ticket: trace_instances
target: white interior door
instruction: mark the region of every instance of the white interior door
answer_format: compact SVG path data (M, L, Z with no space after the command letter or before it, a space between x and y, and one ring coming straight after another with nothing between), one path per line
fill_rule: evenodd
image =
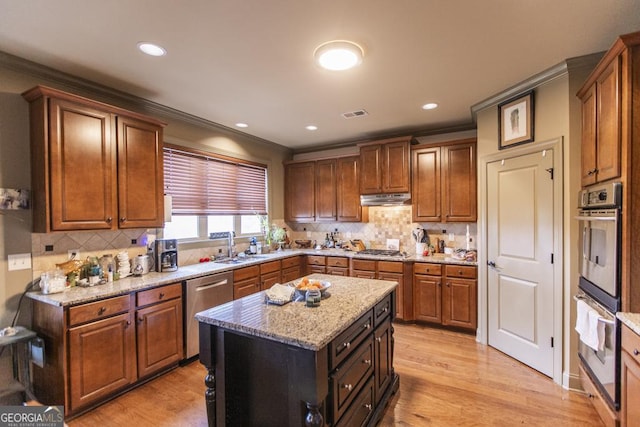
M487 164L487 258L489 266L487 270L488 341L490 345L549 376L553 376L554 356L552 341L554 326L554 275L553 252L554 245L553 184L553 149L493 162Z

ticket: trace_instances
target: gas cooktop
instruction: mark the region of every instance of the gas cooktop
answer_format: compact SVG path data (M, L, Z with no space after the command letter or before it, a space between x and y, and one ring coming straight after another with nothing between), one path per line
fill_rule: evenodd
M360 254L366 255L387 256L393 257L394 256L402 256L401 252L397 250L392 250L372 249L367 249L357 252Z

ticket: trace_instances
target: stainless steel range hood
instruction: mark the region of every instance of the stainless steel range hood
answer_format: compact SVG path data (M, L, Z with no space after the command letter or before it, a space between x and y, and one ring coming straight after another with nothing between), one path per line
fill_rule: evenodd
M410 204L411 198L411 193L394 193L392 194L384 194L360 195L361 206L394 206Z

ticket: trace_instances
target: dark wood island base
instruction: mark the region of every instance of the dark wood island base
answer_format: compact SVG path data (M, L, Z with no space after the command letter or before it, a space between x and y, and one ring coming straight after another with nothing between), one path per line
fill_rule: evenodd
M209 426L350 426L375 425L382 418L385 408L399 386L399 379L393 368L393 316L395 304L394 282L324 276L323 280L332 280L332 297L322 301L320 308L308 308L302 303L291 303L283 307L267 306L261 293L197 314L200 323L200 361L208 370L204 383ZM330 317L336 315L335 324L327 329L318 326L319 346L300 338L297 329L313 328L314 323ZM354 309L353 292L362 282L366 301ZM270 324L261 330L252 329L259 323ZM288 325L275 334L275 324ZM378 298L372 297L372 287L379 291ZM345 303L349 306L347 312L341 312ZM235 318L233 325L226 323Z

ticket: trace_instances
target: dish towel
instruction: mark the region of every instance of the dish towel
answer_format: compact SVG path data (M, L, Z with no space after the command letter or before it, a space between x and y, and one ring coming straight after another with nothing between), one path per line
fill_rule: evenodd
M275 283L270 289L265 291L265 301L270 304L283 305L291 301L294 293L295 293L295 288L290 286Z
M601 317L597 311L593 309L585 302L581 300L577 300L577 313L575 329L578 333L581 341L591 348L596 351L602 350L604 346L605 327L604 323L599 320Z

